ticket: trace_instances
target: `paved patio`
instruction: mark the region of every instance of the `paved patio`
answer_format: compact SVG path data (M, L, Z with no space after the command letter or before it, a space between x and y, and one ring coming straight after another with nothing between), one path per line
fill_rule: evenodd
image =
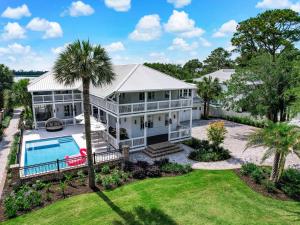
M183 164L191 164L194 169L210 169L214 170L223 169L229 169L240 168L243 163L248 162L252 162L256 164L260 165L262 157L265 151L263 148L250 148L245 151L245 147L247 142L247 136L257 128L245 125L235 123L227 121L225 121L225 125L228 132L225 139L224 147L231 151L232 158L228 160L224 161L216 162L196 162L188 159L187 157L192 149L187 146L182 145L184 151L182 152L170 155L169 156L170 161L177 162ZM196 120L198 121L193 121L192 136L199 139L207 139L206 131L208 124L217 120ZM290 154L287 158L286 167L292 167L300 169L300 159L294 154ZM153 159L140 152L137 153L132 153L130 157L133 160L146 160L153 163ZM262 165L272 165L273 158L268 158Z

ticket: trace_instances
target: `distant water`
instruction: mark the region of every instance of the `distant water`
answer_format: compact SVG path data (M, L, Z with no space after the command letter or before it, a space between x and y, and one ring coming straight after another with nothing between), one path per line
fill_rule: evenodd
M22 79L27 79L32 80L38 77L27 77L23 76L25 77L21 76L15 76L14 79L15 83L16 82Z

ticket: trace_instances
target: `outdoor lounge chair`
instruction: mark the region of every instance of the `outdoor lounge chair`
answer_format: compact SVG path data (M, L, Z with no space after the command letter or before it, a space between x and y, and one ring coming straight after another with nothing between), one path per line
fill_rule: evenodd
M46 130L51 132L55 131L59 131L63 129L63 121L59 120L61 119L55 118L51 118L49 119L45 122L45 126Z

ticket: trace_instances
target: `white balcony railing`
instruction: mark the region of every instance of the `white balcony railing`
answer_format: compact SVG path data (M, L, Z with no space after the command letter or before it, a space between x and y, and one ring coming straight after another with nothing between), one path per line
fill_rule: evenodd
M181 129L179 130L170 132L170 140L175 140L185 138L190 137L191 133L191 130L189 129Z
M134 138L125 140L121 140L120 142L120 146L127 145L131 148L143 147L145 144L145 138L143 137L137 137L139 138Z
M119 106L119 113L122 114L132 113L148 111L163 110L172 108L191 107L192 105L192 100L190 99L180 99L176 100L164 101L160 101L141 103L121 104Z
M80 101L82 100L81 93L75 93L73 94L66 94L42 95L33 95L33 103L35 104L48 103L52 103L53 101L54 100L54 102L70 102L74 100L75 101ZM54 99L53 98L54 95Z

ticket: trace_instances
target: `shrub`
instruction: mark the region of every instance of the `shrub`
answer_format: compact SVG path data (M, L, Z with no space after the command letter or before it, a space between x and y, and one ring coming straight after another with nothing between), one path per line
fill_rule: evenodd
M11 146L10 151L8 158L8 164L11 165L16 163L17 154L18 150L18 143L20 138L20 134L18 133L17 132L14 136L13 141Z
M121 179L123 179L123 181L127 181L130 176L130 174L126 172L122 171L121 172Z
M263 173L262 169L258 168L252 172L250 176L251 176L251 178L256 182L254 183L261 184L262 180L266 177L264 177L264 173Z
M9 125L10 121L12 117L10 115L6 115L8 116L5 116L2 122L2 126L3 128L7 128Z
M66 181L60 181L59 185L61 193L64 199L66 195L65 196L65 192L66 186L67 186Z
M161 167L161 171L167 173L183 174L187 173L191 171L191 166L189 165L183 165L176 163L168 163L166 164Z
M281 190L291 198L300 199L300 171L291 168L284 171L279 181L279 186Z
M244 164L243 164L240 171L242 175L247 176L248 176L254 171L258 168L254 163L246 163Z
M132 174L133 178L138 179L142 179L146 178L147 174L147 173L143 168L137 167L132 171Z
M159 177L161 176L161 172L158 166L150 166L147 171L147 176L150 177Z
M83 185L85 184L86 176L83 171L84 170L79 170L77 173L78 178L82 186Z
M137 161L136 165L139 167L144 168L142 169L147 169L149 165L150 164L146 161Z
M111 176L112 182L114 185L119 186L120 186L122 182L121 183L121 178L119 174L120 173L113 173Z
M33 186L34 189L36 190L40 190L44 189L46 185L43 181L39 180L37 180Z
M50 182L46 183L45 182L46 193L50 193L50 188L52 187L52 183Z
M5 198L4 201L4 211L5 215L9 218L15 217L17 215L18 207L16 203L15 195L11 194Z
M208 145L208 146L202 149L197 149L191 152L190 151L189 158L196 161L204 162L219 161L228 159L232 156L230 156L230 152L222 147L213 145Z
M31 190L27 193L27 197L30 204L31 208L33 207L40 206L42 203L42 197L40 193L35 190Z
M109 174L110 172L110 167L108 165L104 165L101 169L101 172L104 174Z
M95 180L97 184L101 184L102 183L102 179L101 174L95 174Z
M107 175L109 176L104 176L102 180L102 186L106 189L111 189L112 187L113 181L111 177L112 176Z
M159 160L154 161L154 165L159 166L157 167L161 167L161 166L166 164L169 163L169 159L168 158L164 158Z
M276 193L277 189L275 183L269 180L264 180L263 183L264 186L269 193Z
M73 175L71 174L66 173L65 175L64 173L64 179L67 185L72 186Z
M207 129L207 135L210 142L212 142L213 145L218 146L224 142L225 136L227 132L226 127L225 129L224 122L222 121L218 121L216 122L210 123L208 128Z
M210 147L209 141L205 140L201 140L194 138L191 139L183 142L186 146L187 145L192 148L197 149L206 149Z

